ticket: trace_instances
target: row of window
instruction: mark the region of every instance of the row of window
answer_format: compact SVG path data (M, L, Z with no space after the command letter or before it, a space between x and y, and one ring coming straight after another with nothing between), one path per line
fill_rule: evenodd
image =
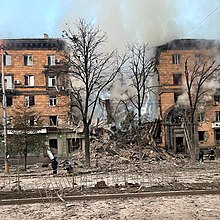
M220 97L219 90L217 95L216 93L213 97L213 105L218 105L219 102L220 104ZM174 103L177 103L178 99L179 96L182 95L182 92L174 92Z
M29 96L24 96L24 105L27 107L34 106L35 104L35 96L33 95L27 95ZM54 95L49 95L49 101L48 99L49 106L56 106L57 104L57 97ZM6 105L8 106L12 106L13 104L13 100L12 96L6 96Z
M19 85L21 82L18 80L16 80L13 84L13 76L8 74L9 75L5 75L5 88L8 89L13 89L14 85L15 83L15 85ZM24 86L30 87L34 87L35 83L34 85L34 75L24 75ZM56 85L56 76L49 76L48 74L47 79L47 86L50 87L55 87Z
M23 55L23 65L26 66L32 66L33 64L34 59L32 54L27 54ZM4 65L7 66L11 66L12 64L12 55L8 54L5 54L4 57ZM55 55L48 55L47 58L47 64L50 65L54 65L56 64L56 60Z
M49 116L49 126L58 126L58 116ZM27 121L28 125L31 126L37 126L37 121L35 117L34 116L30 116ZM7 123L9 127L13 127L13 118L8 118L8 122Z
M206 132L204 131L198 131L198 140L201 142L205 141L205 136ZM220 141L220 129L215 129L215 133L214 138L215 136L215 141Z
M198 115L198 122L203 122L205 119L205 112L200 112ZM215 114L215 120L216 122L220 122L220 111L216 111Z
M172 57L172 63L176 65L182 64L181 63L181 55L179 54L173 54ZM197 65L201 65L202 63L202 55L200 54L196 54L194 55L195 59L195 64Z
M68 151L66 152L70 153L77 149L81 148L82 146L82 139L80 138L68 138L67 141L67 149ZM57 139L49 139L49 146L55 149L59 148L58 147L58 143Z

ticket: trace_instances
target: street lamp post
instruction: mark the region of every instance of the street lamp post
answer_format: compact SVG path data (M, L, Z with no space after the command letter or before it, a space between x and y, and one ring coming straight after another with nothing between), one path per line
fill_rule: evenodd
M8 174L9 172L8 154L7 145L7 119L6 102L5 86L5 82L4 67L4 55L5 51L3 45L1 48L1 53L2 57L1 64L2 70L1 68L2 74L2 79L1 77L2 85L2 99L3 117L3 130L4 140L2 141L4 144L5 163L5 173Z

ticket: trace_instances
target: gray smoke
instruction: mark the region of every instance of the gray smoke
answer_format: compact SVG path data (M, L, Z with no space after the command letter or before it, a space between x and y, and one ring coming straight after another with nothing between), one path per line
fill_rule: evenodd
M100 0L84 1L82 0L73 5L70 9L73 13L67 13L67 16L63 20L71 25L76 18L85 18L88 20L92 20L99 25L102 30L107 33L109 43L111 47L120 49L124 47L125 44L136 41L141 43L146 42L153 46L161 44L180 36L182 32L177 23L176 18L178 15L177 5L171 0L125 0Z
M175 0L89 0L76 0L70 1L61 1L65 4L61 6L69 9L69 10L61 23L61 30L64 23L68 23L70 27L74 27L71 25L79 18L84 18L88 21L92 21L99 26L102 31L106 32L108 39L108 46L110 50L117 48L119 51L123 51L127 43L135 42L142 43L149 43L149 46L157 46L177 38L219 38L218 23L219 8L216 12L209 16L204 21L204 18L218 6L219 2L218 0L183 0L179 1ZM121 99L125 98L123 92L123 87L119 82L115 82L111 96L115 98L117 97ZM155 97L150 96L146 104L146 108L153 116L153 112L157 112L154 107L157 101ZM118 94L123 94L120 98Z
M62 1L61 7L65 8L66 14L63 18L61 24L61 30L64 23L71 24L79 18L84 18L88 20L92 20L99 25L102 30L107 33L109 46L113 48L123 49L125 44L129 42L149 43L152 46L156 46L177 38L213 38L218 39L219 35L218 24L220 8L209 15L214 9L218 8L219 0L183 0L179 1L175 0L89 0L72 0L67 1Z

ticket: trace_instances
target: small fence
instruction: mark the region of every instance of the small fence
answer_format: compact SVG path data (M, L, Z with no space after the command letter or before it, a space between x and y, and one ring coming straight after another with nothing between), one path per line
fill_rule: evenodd
M63 170L58 170L58 175L54 176L53 177L51 169L44 169L44 172L22 173L19 171L20 167L19 166L14 170L13 174L5 175L1 175L0 182L0 190L28 190L37 189L39 190L44 189L59 190L63 190L71 188L86 188L95 187L98 182L103 181L106 185L110 187L121 186L125 186L129 185L134 186L150 187L154 186L171 184L177 180L176 171L171 167L163 168L150 171L151 170L138 169L134 166L130 165L126 165L120 169L117 167L106 170L101 171L97 170L89 170L86 174L86 169L84 172L74 169L73 175L69 175Z
M175 164L157 164L153 165L145 164L143 169L138 168L135 164L124 165L110 168L104 170L79 168L75 167L73 175L69 175L65 170L59 167L58 171L58 175L53 176L51 168L34 167L33 169L28 169L27 172L21 172L21 166L17 165L10 169L10 174L6 175L0 172L0 190L3 194L8 193L5 191L15 191L15 197L22 192L32 195L32 198L39 197L41 198L43 203L50 201L52 202L62 200L65 204L65 195L74 195L94 193L98 193L102 194L106 186L109 190L105 193L124 192L134 192L146 190L143 188L159 186L172 187L175 183L182 185L192 183L205 183L205 185L210 182L219 184L220 178L219 172L220 163L213 163L211 172L207 173L205 169L205 164L197 164L194 168L191 166L183 170L178 168ZM101 189L99 183L105 183ZM135 186L135 188L131 188L127 186ZM117 187L119 191L114 191ZM20 191L17 195L17 191Z

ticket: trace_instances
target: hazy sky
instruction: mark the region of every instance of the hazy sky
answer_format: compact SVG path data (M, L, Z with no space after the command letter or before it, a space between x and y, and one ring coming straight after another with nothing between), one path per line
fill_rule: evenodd
M0 24L0 38L27 38L42 37L44 33L48 33L50 37L61 37L61 32L66 22L71 27L78 17L85 18L97 22L102 30L106 32L109 37L109 41L112 46L116 47L131 41L139 41L147 42L153 45L164 43L175 38L205 38L220 39L220 0L0 0L1 5Z

